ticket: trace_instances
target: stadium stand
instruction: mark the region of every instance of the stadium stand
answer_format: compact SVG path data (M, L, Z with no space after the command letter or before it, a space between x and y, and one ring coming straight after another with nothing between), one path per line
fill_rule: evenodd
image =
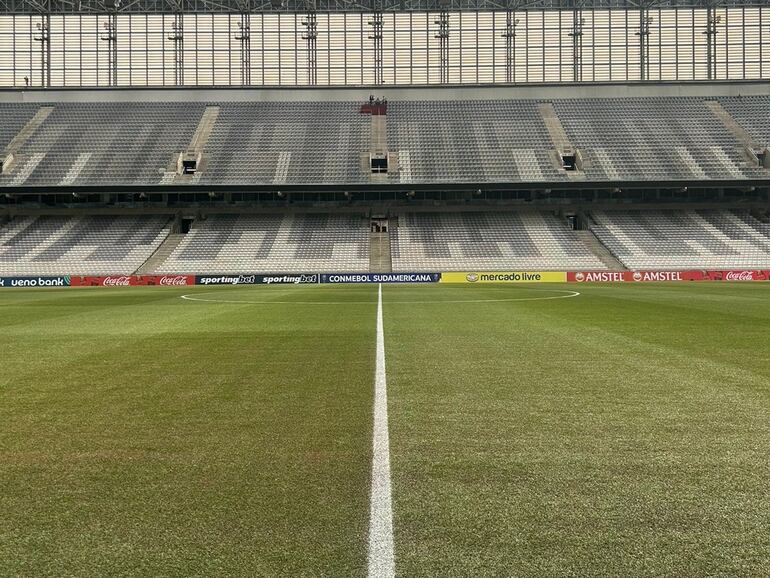
M768 115L768 107L770 107L770 98L761 96L744 96L742 97L722 97L718 99L722 105L741 126L755 139L762 145L766 147L770 147L770 115Z
M560 219L551 214L543 212L531 212L513 213L500 212L496 213L407 213L400 216L398 227L391 227L391 248L394 271L507 270L512 269L535 270L565 270L569 269L598 270L607 268Z
M758 220L744 210L632 210L621 210L593 211L590 216L593 221L590 228L615 257L630 269L747 268L765 268L770 266L770 225Z
M644 181L690 181L768 179L768 170L749 165L741 155L742 143L707 107L708 97L663 97L554 99L547 102L555 114L549 125L543 117L542 101L521 99L475 100L405 100L388 102L387 147L398 156L398 168L387 172L388 183L517 183L566 182L575 177L561 166L553 139L554 127L560 127L581 156L580 177L591 182ZM152 185L177 183L173 159L186 150L208 103L198 101L169 103L46 103L54 109L18 151L22 162L8 174L0 175L0 185ZM225 102L216 104L218 112L203 150L203 167L186 184L349 184L370 182L372 175L361 167L360 157L370 149L371 121L359 112L360 103L349 101L318 102ZM724 106L759 142L768 143L770 127L762 111L770 108L769 96L721 99ZM3 104L0 137L8 140L35 111L29 104Z
M358 104L351 102L328 102L322 103L232 103L221 106L221 112L214 127L206 149L208 169L203 172L200 183L233 184L248 182L273 183L314 183L318 184L362 181L366 175L360 169L359 154L367 148L369 137L369 119L358 113Z
M200 103L56 103L52 112L18 152L24 160L16 170L7 175L0 176L0 185L98 185L102 186L159 183L172 162L174 155L187 146L205 107Z
M388 254L380 256L380 266L371 266L369 219L359 214L312 213L304 214L213 215L197 220L187 234L171 234L172 225L167 216L57 216L15 217L0 227L0 275L91 275L145 273L202 273L360 272L380 270L384 262L394 271L511 270L605 270L622 266L631 269L745 269L770 267L770 224L753 216L748 210L700 209L696 210L623 208L591 211L587 216L590 231L573 231L564 220L547 211L451 212L406 212L390 220ZM608 252L615 262L606 258Z
M24 104L16 104L0 103L0 143L0 150L7 146L15 136L33 116L38 108L36 105Z
M156 251L170 231L170 225L166 216L143 215L134 217L100 216L69 217L64 216L18 217L5 224L0 230L0 275L76 275L131 274Z
M708 109L701 98L617 98L611 99L554 100L554 106L571 140L586 157L585 172L588 180L636 180L642 174L647 180L738 179L761 175L761 170L744 167L745 162L738 152L740 144Z
M409 172L398 177L404 182L434 182L438 181L461 182L550 181L567 180L565 176L547 155L553 147L543 121L538 112L536 101L484 100L480 101L410 101L390 103L388 114L388 138L391 149L409 157Z
M369 237L368 220L359 215L331 214L303 214L291 215L269 214L265 215L217 215L197 222L166 261L157 268L159 273L233 273L256 272L330 272L367 271L369 267Z

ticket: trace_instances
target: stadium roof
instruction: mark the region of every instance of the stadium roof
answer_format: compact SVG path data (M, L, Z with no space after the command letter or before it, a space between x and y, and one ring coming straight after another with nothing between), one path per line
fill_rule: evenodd
M701 9L723 7L767 7L767 0L0 0L0 14L45 14L132 13L208 13L323 12L363 12L434 11L569 10L591 10L618 9L635 10L649 8L690 8Z

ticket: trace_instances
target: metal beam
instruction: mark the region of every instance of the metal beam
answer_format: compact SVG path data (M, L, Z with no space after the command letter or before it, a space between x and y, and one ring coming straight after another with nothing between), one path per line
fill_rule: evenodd
M339 13L414 12L499 11L592 10L615 9L637 10L648 8L698 8L702 9L721 7L766 7L768 0L0 0L0 14L104 14L108 13L141 14L208 13L283 13L334 12Z

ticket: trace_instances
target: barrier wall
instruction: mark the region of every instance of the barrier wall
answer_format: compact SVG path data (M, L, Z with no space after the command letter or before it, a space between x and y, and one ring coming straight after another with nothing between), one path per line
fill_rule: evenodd
M380 273L348 273L248 274L194 275L153 275L0 277L0 288L68 287L100 286L104 287L222 285L323 284L429 283L498 284L521 283L611 283L717 281L770 281L770 270L735 270L639 271L507 272Z
M145 275L141 276L131 275L117 275L115 276L71 276L71 286L98 286L113 287L136 286L186 286L195 284L195 277L188 275Z
M668 282L691 281L765 281L770 280L770 271L766 270L691 270L687 271L604 271L570 272L566 273L568 282L591 282L614 283L641 282Z

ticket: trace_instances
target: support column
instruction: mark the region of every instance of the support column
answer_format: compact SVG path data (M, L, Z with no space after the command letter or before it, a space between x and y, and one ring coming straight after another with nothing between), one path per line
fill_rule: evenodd
M639 31L635 34L639 36L640 56L640 81L648 80L649 76L649 43L650 29L653 19L646 8L642 8L640 11L640 24Z
M50 14L43 14L41 18L41 22L37 24L37 32L33 37L35 41L40 42L41 50L41 86L46 87L51 87L51 57L50 34Z
M511 83L515 81L514 67L515 61L515 29L519 22L519 18L515 18L515 12L508 10L506 13L506 27L501 36L505 38L506 44L506 82Z
M238 25L239 30L236 34L235 38L240 42L240 65L241 85L246 86L251 85L251 66L250 59L251 55L250 44L250 13L241 13Z
M383 13L378 11L373 13L371 20L368 23L372 30L368 38L373 40L374 54L374 84L378 85L383 83Z
M439 41L440 57L440 81L443 85L449 82L449 11L442 10L439 14L439 18L434 23L438 25L438 31L435 36Z
M104 31L100 38L108 43L108 85L114 87L118 85L117 70L117 14L113 13L108 15L108 19L104 24Z
M572 30L568 35L572 37L573 57L573 80L576 82L582 81L582 41L584 20L580 9L573 10L573 23Z
M706 35L707 51L707 80L714 80L716 77L716 72L717 64L716 60L718 25L721 21L721 16L716 16L716 8L710 7L707 10L707 19L706 30L702 33Z
M172 32L167 38L173 41L174 58L175 66L174 76L175 80L175 85L179 86L184 84L184 41L183 14L179 13L174 13L174 22L172 25Z
M307 64L308 84L313 85L317 85L317 15L315 11L310 11L306 16L305 20L302 21L302 25L306 27L306 31L302 38L307 42Z

